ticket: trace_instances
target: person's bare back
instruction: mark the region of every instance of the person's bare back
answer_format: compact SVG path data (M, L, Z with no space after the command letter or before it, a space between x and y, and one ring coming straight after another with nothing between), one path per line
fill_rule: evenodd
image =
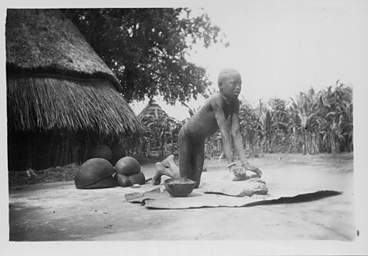
M239 102L237 98L231 102L226 102L225 98L219 93L213 96L208 100L205 103L197 113L193 117L188 120L184 126L184 129L194 138L200 140L204 140L210 136L214 133L219 130L219 126L218 121L216 118L216 111L221 108L225 115L225 119L229 121L229 119L236 110L239 109Z

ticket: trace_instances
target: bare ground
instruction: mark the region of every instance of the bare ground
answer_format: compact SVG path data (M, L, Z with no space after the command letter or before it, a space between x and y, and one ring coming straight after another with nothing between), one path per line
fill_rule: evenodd
M149 210L139 205L126 202L120 187L98 190L76 190L73 182L61 182L30 185L9 192L10 241L88 240L241 240L245 239L258 240L308 239L339 240L353 240L356 235L353 210L353 154L307 156L288 154L274 154L249 160L263 171L267 183L267 174L278 173L276 180L280 186L287 183L297 186L307 180L340 190L344 194L309 202L290 204L267 205L241 208L213 208L178 210ZM208 171L221 171L221 166L217 160L207 160L206 164ZM153 164L143 165L143 170L147 177L153 176Z

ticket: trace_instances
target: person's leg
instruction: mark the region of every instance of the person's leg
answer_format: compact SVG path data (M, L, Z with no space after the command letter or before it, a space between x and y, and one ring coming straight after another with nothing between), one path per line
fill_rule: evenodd
M192 161L191 156L192 144L190 140L190 138L185 132L185 126L181 128L181 129L178 136L179 150L179 171L180 177L189 178L189 176L193 167L192 165Z
M204 158L204 140L193 145L192 155L192 159L193 167L192 172L189 178L196 182L196 184L195 188L198 188L200 184L201 176L203 170Z
M179 133L178 137L179 149L179 175L184 178L188 178L194 181L198 181L196 187L198 187L203 166L204 154L204 143L197 143L195 147L193 147L193 144L189 136L185 134L184 128L182 128ZM156 163L156 169L160 171L156 173L153 179L155 184L159 184L161 175L166 175L172 177L177 177L178 168L173 161L173 157L170 156L161 162Z

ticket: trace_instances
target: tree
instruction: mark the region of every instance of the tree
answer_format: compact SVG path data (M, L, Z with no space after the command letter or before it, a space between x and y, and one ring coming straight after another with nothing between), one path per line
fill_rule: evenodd
M168 102L173 104L177 100L184 102L192 97L196 100L197 94L206 94L206 89L210 84L204 68L199 67L187 60L189 51L195 43L200 43L205 47L220 42L224 43L224 36L220 34L220 29L212 24L207 14L203 12L195 16L188 8L139 8L119 9L63 9L64 14L71 19L94 49L114 72L124 89L123 95L128 102L135 100L143 100L146 96L150 98L159 94Z

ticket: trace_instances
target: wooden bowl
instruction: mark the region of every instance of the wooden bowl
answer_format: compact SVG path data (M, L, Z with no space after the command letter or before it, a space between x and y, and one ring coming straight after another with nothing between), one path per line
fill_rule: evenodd
M189 179L183 178L171 178L173 179L168 179L164 181L164 185L169 194L174 197L185 197L190 194L193 190L195 186L195 182Z

